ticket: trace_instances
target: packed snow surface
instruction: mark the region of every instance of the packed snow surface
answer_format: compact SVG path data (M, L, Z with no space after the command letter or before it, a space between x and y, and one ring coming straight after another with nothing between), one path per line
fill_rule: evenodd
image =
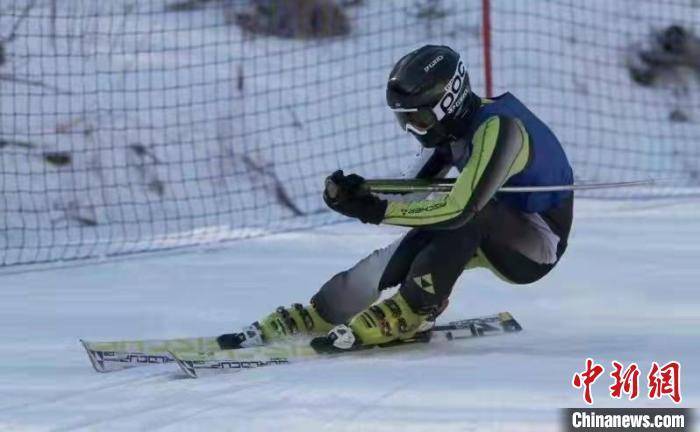
M610 361L637 362L642 370L642 392L646 389L645 377L651 362L681 361L683 406L698 406L700 399L700 290L699 207L658 204L645 210L609 212L603 209L585 209L591 203L580 202L568 252L560 264L546 279L529 286L507 285L485 271L469 271L458 280L444 321L509 310L526 329L519 334L422 347L401 352L385 352L187 379L171 364L107 374L94 373L78 341L209 335L231 331L263 316L277 306L307 300L326 279L397 236L401 232L351 224L237 242L225 249L147 258L140 257L101 264L2 276L0 285L0 430L156 430L415 431L527 431L558 430L559 407L583 406L582 392L570 386L573 373L582 370L588 356L610 369ZM595 407L627 405L636 407L673 405L669 400L649 401L644 394L634 402L613 401L608 395L609 378L594 384Z

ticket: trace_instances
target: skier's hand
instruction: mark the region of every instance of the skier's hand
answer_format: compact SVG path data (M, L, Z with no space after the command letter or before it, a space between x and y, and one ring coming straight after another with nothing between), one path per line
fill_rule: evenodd
M328 207L346 216L356 218L365 223L379 224L383 220L387 205L387 201L379 198L371 193L367 187L364 178L356 174L352 174L345 176L342 170L338 170L326 178L323 198Z
M342 170L337 170L325 179L324 199L327 203L336 203L348 200L358 196L367 195L369 192L364 178L356 174L351 174L346 176Z

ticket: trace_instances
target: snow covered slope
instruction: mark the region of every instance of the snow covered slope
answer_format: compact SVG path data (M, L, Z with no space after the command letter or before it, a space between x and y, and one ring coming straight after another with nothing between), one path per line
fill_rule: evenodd
M76 339L150 338L217 334L251 322L281 304L306 300L325 279L396 236L398 232L351 225L237 242L230 249L5 276L0 281L0 430L176 430L396 431L540 431L557 430L558 407L582 406L581 392L570 387L571 374L582 369L588 355L609 366L609 361L638 362L644 371L651 361L682 361L683 406L700 406L700 292L698 288L700 255L698 205L609 213L605 218L587 218L583 203L579 207L569 251L553 274L531 286L507 286L485 271L468 272L459 279L445 320L509 309L526 329L520 334L394 354L383 354L245 371L196 380L182 379L173 367L160 366L111 374L96 374ZM607 381L594 385L595 407L624 405L607 397ZM668 406L668 401L649 402L643 397L628 406Z
M326 210L317 191L325 176L340 167L378 177L397 175L414 155L416 142L400 130L385 105L384 86L390 68L399 56L428 41L462 47L478 47L479 9L463 7L458 0L448 2L455 11L430 33L405 7L411 3L375 1L347 11L354 23L352 37L326 40L294 40L244 35L237 26L226 24L221 2L212 2L204 10L165 13L167 0L116 0L108 2L68 2L60 5L56 22L52 22L49 2L39 2L19 28L17 42L8 46L10 61L2 70L65 90L59 92L0 81L0 137L34 144L33 148L10 146L0 149L1 187L4 193L1 211L0 266L73 259L198 244L338 221L338 216ZM278 178L303 217L280 204L272 191ZM70 152L71 165L53 166L40 157L46 152ZM16 18L0 6L0 27L10 27ZM479 51L471 50L475 72L479 69ZM18 16L25 0L12 0Z
M25 4L35 4L17 28L17 38L6 46L8 60L0 66L0 74L45 83L50 89L0 80L0 138L32 144L1 146L0 266L85 258L205 243L339 221L338 216L325 210L317 189L326 175L340 167L371 177L395 176L414 153L415 140L402 133L384 103L385 80L393 63L408 51L426 43L448 44L464 54L476 93L484 95L480 3L451 0L432 2L371 0L347 10L354 27L350 37L324 40L288 40L243 34L238 27L226 24L222 4L241 5L249 1L210 2L201 11L165 12L169 0L53 1L9 0L0 4L0 29L13 28ZM631 180L649 177L674 177L668 187L656 191L664 196L698 192L700 109L698 83L692 80L684 91L642 88L631 82L623 63L628 46L645 41L653 29L676 23L698 31L698 8L695 0L597 0L584 4L575 0L525 2L518 0L493 1L493 43L495 92L512 91L548 123L562 140L579 180ZM41 156L49 152L71 152L69 165L51 165ZM277 178L299 212L281 204L273 193ZM642 189L594 192L605 197L649 193ZM691 121L683 123L669 121L669 113L680 108ZM430 3L438 7L429 21L416 5ZM50 5L58 4L55 18Z

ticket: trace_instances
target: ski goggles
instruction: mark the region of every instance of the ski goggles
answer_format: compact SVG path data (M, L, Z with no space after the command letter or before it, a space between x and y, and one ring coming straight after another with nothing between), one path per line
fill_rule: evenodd
M433 127L438 121L437 117L431 108L395 108L397 109L392 109L402 129L403 129L407 132L412 132L418 135L423 135L427 134L429 129Z
M412 132L418 135L424 135L428 133L428 130L434 126L447 115L453 113L463 104L466 97L471 91L466 71L466 67L463 61L459 60L453 76L445 87L445 91L436 105L432 107L398 108L391 108L397 118L401 127L408 132Z

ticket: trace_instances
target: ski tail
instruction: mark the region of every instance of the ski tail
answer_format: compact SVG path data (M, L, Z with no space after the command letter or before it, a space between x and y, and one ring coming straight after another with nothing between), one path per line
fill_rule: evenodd
M517 332L522 330L522 327L509 312L503 312L498 314L502 327L505 332Z
M499 333L510 333L522 331L522 327L509 312L501 312L496 314L456 321L453 321L446 325L437 325L431 329L431 333L444 333L447 338L453 337L457 335L461 339L468 337L478 337L495 335Z

